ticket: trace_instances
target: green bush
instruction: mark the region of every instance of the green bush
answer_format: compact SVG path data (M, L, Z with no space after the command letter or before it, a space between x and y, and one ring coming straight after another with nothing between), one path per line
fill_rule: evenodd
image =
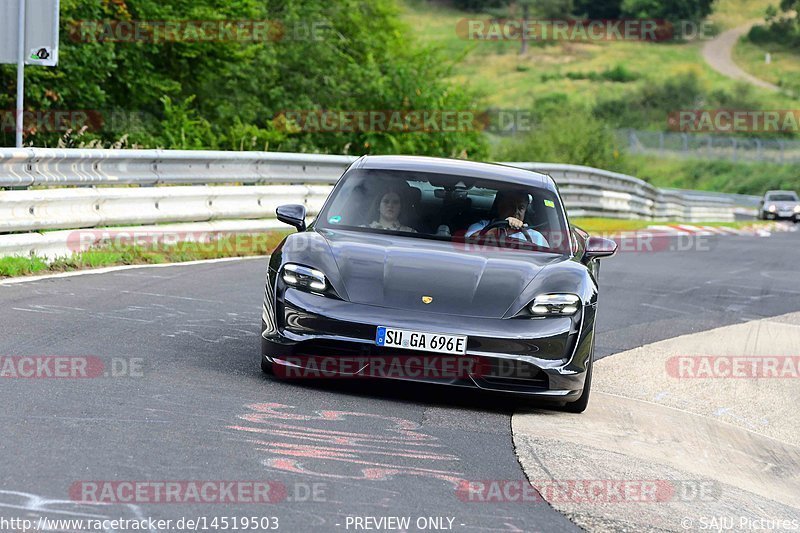
M715 0L623 0L621 5L622 17L649 19L661 19L675 22L684 20L701 21L712 13Z
M766 25L757 25L752 27L749 32L747 38L755 44L763 45L770 44L778 44L789 47L797 47L800 43L800 19L796 13L800 8L800 0L780 0L780 11L773 5L768 6L765 15Z
M631 155L626 158L625 171L649 182L656 186L716 191L740 194L762 195L766 190L779 189L796 190L800 192L800 165L781 165L755 162L749 163L652 157Z
M599 97L593 109L594 116L616 128L650 129L655 125L661 125L660 129L667 130L670 115L683 110L706 109L760 109L765 108L751 87L743 83L736 84L732 90L708 90L693 71L668 80L662 83L648 83L621 96ZM792 137L793 132L777 133L742 132L741 136Z
M560 163L583 165L612 170L624 168L624 157L613 131L604 123L593 117L590 112L578 109L566 109L562 107L559 112L550 113L539 120L533 131L523 136L503 141L495 150L494 159L502 161L530 161Z
M548 81L552 79L559 79L563 77L573 80L609 81L613 82L626 83L638 80L639 75L629 70L623 65L619 64L612 68L608 68L600 72L584 72L580 71L574 72L570 71L562 76L558 74L542 75L543 81Z

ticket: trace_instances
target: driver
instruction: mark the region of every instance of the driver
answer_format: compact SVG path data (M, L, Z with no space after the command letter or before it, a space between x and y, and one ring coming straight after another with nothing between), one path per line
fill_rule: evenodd
M472 224L467 230L465 235L468 239L492 223L505 220L512 230L519 230L514 232L508 231L508 238L526 241L526 234L533 244L543 247L549 247L548 242L540 232L526 227L523 221L530 202L530 196L524 191L498 191L494 205L497 215L493 220L485 219ZM499 227L487 233L492 234L499 233Z

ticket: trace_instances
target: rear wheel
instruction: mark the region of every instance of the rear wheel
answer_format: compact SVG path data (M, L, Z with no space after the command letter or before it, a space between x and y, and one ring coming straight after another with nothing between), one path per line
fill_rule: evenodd
M567 403L562 409L567 412L574 413L581 413L585 411L588 405L592 381L593 355L588 366L583 390L581 396L575 402Z

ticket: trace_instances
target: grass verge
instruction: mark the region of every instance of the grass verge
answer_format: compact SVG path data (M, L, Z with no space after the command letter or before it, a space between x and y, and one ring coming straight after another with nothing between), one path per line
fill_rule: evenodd
M634 231L641 230L653 225L668 224L682 224L678 222L662 222L643 220L613 219L605 218L572 218L571 223L581 228L590 233L612 234L625 231ZM749 221L721 222L699 222L685 223L694 226L728 227L738 229L756 226L767 226L773 223L766 221L747 220Z
M688 72L695 73L708 91L723 90L734 93L739 83L721 75L705 64L700 53L705 41L659 43L627 41L623 42L533 42L526 55L520 55L520 43L516 41L467 40L459 29L466 19L488 20L490 15L461 11L444 2L431 2L423 0L404 0L401 4L403 18L417 41L438 47L449 57L457 60L453 73L453 81L470 86L485 96L488 106L503 109L529 109L535 99L550 96L564 95L569 99L565 106L592 105L600 98L617 98L639 88L662 84ZM718 5L712 18L720 27L731 27L762 16L770 0L724 0ZM751 95L765 108L783 109L794 101L791 97L754 87ZM609 76L608 72L625 67L626 76ZM667 123L665 118L652 126L661 129Z
M269 255L279 243L290 232L276 231L255 235L231 235L205 242L191 242L172 244L155 244L139 245L127 244L102 246L50 261L40 257L0 257L0 278L25 276L37 274L57 273L121 265L140 265L174 263L235 257Z
M763 44L756 44L746 39L741 39L734 49L734 60L744 70L754 76L779 86L793 93L800 93L800 55L797 50L789 46L777 43ZM771 64L766 63L766 53L771 55Z

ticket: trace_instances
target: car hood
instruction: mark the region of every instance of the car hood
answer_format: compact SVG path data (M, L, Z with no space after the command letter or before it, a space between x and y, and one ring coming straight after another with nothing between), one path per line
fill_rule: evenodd
M530 251L490 249L470 250L463 244L409 237L404 237L348 231L323 231L339 273L340 279L351 302L392 308L467 316L501 318L535 277L550 264L566 260L562 255ZM426 304L422 297L431 297L432 301Z

